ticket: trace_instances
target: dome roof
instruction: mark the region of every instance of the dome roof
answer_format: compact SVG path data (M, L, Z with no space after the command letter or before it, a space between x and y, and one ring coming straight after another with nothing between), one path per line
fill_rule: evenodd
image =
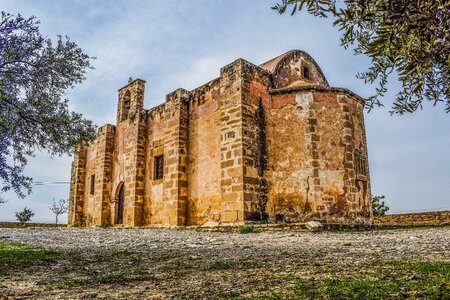
M330 87L319 66L311 56L305 52L300 50L291 50L268 61L259 66L272 74L274 79L274 88L279 88L296 86L307 85L317 85L325 87Z

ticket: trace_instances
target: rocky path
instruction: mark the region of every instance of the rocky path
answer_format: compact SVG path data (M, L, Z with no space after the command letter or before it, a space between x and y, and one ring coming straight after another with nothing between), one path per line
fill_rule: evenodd
M315 233L292 231L270 231L248 234L228 232L211 232L190 230L93 228L85 229L70 228L36 229L30 228L18 229L0 228L0 242L12 242L54 249L63 254L62 258L49 267L35 267L22 274L10 274L3 279L3 288L16 295L22 293L31 299L86 299L90 298L125 299L133 295L134 299L197 298L209 299L231 295L238 290L240 294L247 294L255 290L267 288L270 280L270 289L289 288L289 284L297 277L312 278L327 276L345 276L357 273L366 276L375 276L374 264L392 261L450 261L450 227L383 230L359 232L336 232L326 231Z

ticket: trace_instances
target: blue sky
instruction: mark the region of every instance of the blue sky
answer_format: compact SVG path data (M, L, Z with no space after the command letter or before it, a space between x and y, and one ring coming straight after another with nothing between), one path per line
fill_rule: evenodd
M340 47L339 32L331 26L332 20L315 18L303 13L292 17L288 14L281 16L269 9L277 0L262 0L242 1L238 0L106 1L69 0L61 1L11 0L0 0L1 9L10 13L19 13L26 17L34 15L41 21L40 28L42 34L54 39L59 34L68 36L90 55L98 57L93 64L95 69L88 72L87 80L69 92L70 107L101 125L105 123L115 123L117 99L117 90L125 84L129 77L146 79L145 107L149 108L163 102L165 95L180 87L192 89L218 76L221 67L241 57L258 65L289 50L300 49L309 53L317 62L332 86L347 88L364 97L370 96L374 89L355 78L355 74L366 69L371 62L365 57L353 55L352 51ZM366 114L366 123L372 191L373 195L384 195L392 213L450 209L450 115L445 113L442 104L434 108L426 102L423 110L410 115L400 116L390 116L388 111L399 85L393 80L388 86L392 91L383 100L386 108L378 108ZM55 218L48 208L53 199L68 197L69 185L34 185L32 194L21 200L11 193L3 195L10 201L0 207L0 221L14 221L14 212L28 206L36 213L33 221L50 222ZM37 181L69 181L71 157L51 158L45 153L39 153L31 159L25 172Z

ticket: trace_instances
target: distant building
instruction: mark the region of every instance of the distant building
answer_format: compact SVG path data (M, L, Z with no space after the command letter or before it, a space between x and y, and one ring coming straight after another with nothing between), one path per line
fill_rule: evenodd
M168 94L164 103L151 109L144 109L144 80L132 80L119 91L117 125L102 125L95 141L88 146L80 147L72 165L69 223L73 226L92 226L104 224L122 224L126 226L177 226L211 224L241 224L251 222L300 222L310 220L319 220L327 222L371 222L371 199L362 99L347 89L330 87L316 62L306 52L295 50L279 56L259 66L239 59L221 69L219 77L191 91L180 89Z

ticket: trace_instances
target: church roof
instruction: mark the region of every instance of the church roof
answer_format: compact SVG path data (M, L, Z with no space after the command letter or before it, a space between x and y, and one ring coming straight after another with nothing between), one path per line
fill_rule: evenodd
M317 70L319 74L322 78L328 87L328 83L322 71L319 66L316 62L309 54L304 51L300 50L291 50L271 59L259 65L262 68L270 72L271 73L273 73L277 71L277 67L282 64L281 63L282 61L296 55L302 56L304 57L312 63Z

